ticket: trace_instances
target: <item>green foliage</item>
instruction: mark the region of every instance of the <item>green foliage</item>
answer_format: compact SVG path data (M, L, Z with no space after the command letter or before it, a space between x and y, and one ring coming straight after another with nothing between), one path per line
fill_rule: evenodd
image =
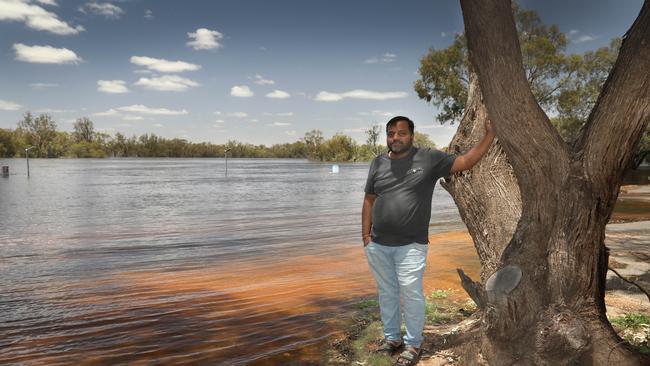
M32 156L39 157L53 157L52 144L53 141L56 136L56 124L48 114L42 114L35 118L33 117L31 113L28 112L24 114L23 118L18 124L19 133L22 134L21 138L27 146L25 147L34 146L35 150L31 152Z
M609 46L580 54L565 54L567 38L556 25L546 26L535 11L523 9L515 3L513 9L522 56L523 67L532 92L541 107L554 116L551 121L565 140L570 143L575 141L595 104L603 86L617 57L621 42L620 38L613 39ZM460 120L464 111L469 83L469 66L467 46L464 34L457 34L452 44L444 49L432 49L421 59L419 71L420 77L414 84L414 88L420 98L440 108L437 119L442 122L455 122ZM650 127L649 125L636 151L632 163L634 169L650 155Z
M425 306L425 316L427 323L432 324L443 324L448 322L452 319L448 314L443 311L440 311L438 304L434 302L427 299Z
M366 144L369 149L369 153L372 154L372 157L378 156L384 149L380 142L380 139L382 135L382 127L379 125L373 125L369 128L365 132L367 136Z
M566 36L554 25L549 27L544 25L536 12L522 9L515 4L513 9L522 53L523 66L533 94L542 107L552 107L555 101L558 86L567 82L566 76L569 72L566 57L563 53L566 47ZM442 122L449 122L453 123L460 120L464 111L468 93L469 79L469 65L467 43L464 34L457 34L449 47L440 50L432 49L421 59L419 71L420 79L415 82L414 87L419 97L442 109L437 119Z
M441 50L430 49L428 53L421 60L419 71L421 78L415 82L414 88L419 97L442 109L437 119L442 122L459 120L464 110L467 97L467 92L469 81L467 44L464 35L457 34L452 45L445 49Z
M630 343L636 350L642 353L650 354L650 315L639 313L627 313L622 316L611 318L610 322L619 328L617 332L620 336Z
M95 136L94 126L92 121L88 117L84 117L76 120L73 126L74 130L73 135L75 142L79 143L80 142L85 142L89 143L93 141Z
M445 289L437 289L433 291L432 291L430 295L431 298L436 299L446 299L453 291L452 289L448 289L444 290Z
M378 301L374 299L367 299L355 304L356 308L360 310L365 310L364 311L377 309L379 305Z
M16 153L17 149L15 145L15 140L12 131L8 130L0 129L0 158L13 157Z
M637 330L643 327L650 327L650 318L648 315L639 313L628 313L621 316L610 319L611 324L615 324L627 329Z
M56 123L47 115L41 115L35 118L28 111L15 130L0 129L0 157L22 157L26 147L37 146L29 155L33 157L103 158L108 157L224 157L226 149L230 149L227 157L240 158L306 158L319 161L366 161L375 157L375 151L381 151L381 146L359 145L350 137L339 133L326 140L321 131L315 130L306 133L304 138L292 143L276 144L271 146L257 145L231 140L222 145L213 144L205 142L195 143L180 138L167 139L155 134L146 134L128 137L118 131L113 137L105 133L95 131L93 122L86 117L77 119L72 133L56 130ZM377 140L380 133L377 129Z
M416 131L414 133L414 145L419 148L435 148L436 146L434 142L430 139L429 135Z
M371 351L377 348L378 343L383 339L383 329L381 321L374 321L367 326L362 332L360 336L352 343L355 359L361 364L383 366L388 366L392 364L392 360L391 357L377 354Z

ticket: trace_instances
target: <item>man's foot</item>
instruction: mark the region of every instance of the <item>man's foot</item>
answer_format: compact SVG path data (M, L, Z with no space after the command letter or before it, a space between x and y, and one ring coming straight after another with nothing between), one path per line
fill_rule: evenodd
M385 340L381 346L375 351L376 353L384 355L391 356L399 349L401 348L403 344L401 340Z
M407 346L403 352L399 356L394 365L397 366L411 366L416 365L419 361L421 352L421 348L416 348L412 346Z

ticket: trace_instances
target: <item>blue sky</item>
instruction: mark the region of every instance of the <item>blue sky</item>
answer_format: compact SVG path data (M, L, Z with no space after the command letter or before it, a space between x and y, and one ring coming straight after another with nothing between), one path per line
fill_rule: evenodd
M448 144L456 127L435 122L436 108L418 99L413 89L420 59L430 47L443 48L451 43L454 33L464 31L458 1L425 1L349 0L345 1L265 0L175 1L152 0L90 1L36 0L0 0L0 128L14 128L24 112L51 114L61 130L71 130L74 120L85 115L93 120L96 128L111 134L118 131L129 135L147 133L218 143L233 139L262 145L295 141L311 129L319 129L328 137L339 131L364 142L364 130L374 123L385 123L390 117L399 114L411 117L420 131L428 134L440 146ZM623 35L641 9L642 0L576 1L520 1L521 6L538 11L545 23L556 24L570 37L569 52L582 52L607 45L611 38Z

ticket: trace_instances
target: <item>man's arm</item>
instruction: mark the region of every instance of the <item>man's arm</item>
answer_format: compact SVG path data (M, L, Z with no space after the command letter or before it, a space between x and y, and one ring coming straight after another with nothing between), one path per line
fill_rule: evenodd
M488 150L496 134L489 120L486 120L485 125L486 133L479 143L477 144L465 154L460 156L455 159L451 169L451 173L455 173L457 172L471 169L485 154Z
M370 242L371 238L370 231L371 233L372 217L372 207L376 198L376 195L368 193L365 193L362 210L362 237L364 248Z

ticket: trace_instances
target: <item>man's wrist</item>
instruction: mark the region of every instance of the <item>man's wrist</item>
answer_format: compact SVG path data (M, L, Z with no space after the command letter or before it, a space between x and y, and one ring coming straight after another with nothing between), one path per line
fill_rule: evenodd
M362 234L362 238L371 237L371 234Z

